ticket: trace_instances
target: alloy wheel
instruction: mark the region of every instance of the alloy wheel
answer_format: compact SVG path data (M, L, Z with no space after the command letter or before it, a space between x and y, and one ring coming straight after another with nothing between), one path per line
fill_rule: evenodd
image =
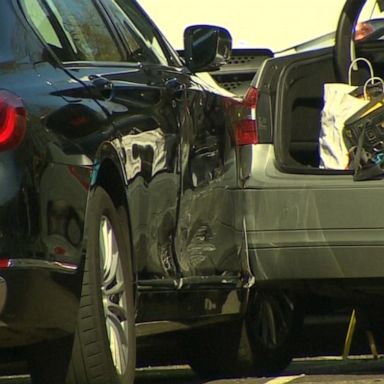
M279 295L267 294L262 293L256 296L256 305L251 317L254 324L255 336L261 341L263 345L269 349L277 348L280 344L284 343L290 332L292 324L293 315L295 308L294 304L290 298L285 294L281 292Z
M103 306L109 343L113 362L119 375L123 375L128 365L128 312L124 277L121 260L121 256L113 227L108 217L102 216L100 223L99 237L100 260L102 273L101 280L101 286Z

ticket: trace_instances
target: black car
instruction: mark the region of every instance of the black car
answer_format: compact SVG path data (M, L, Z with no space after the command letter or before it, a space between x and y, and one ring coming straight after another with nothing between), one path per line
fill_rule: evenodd
M177 347L186 354L178 359L189 363L200 375L213 376L255 372L262 374L282 369L290 360L289 339L293 334L290 323L297 325L290 296L284 297L288 315L279 331L279 344L263 343L264 329L260 318L270 319L268 308L254 305L255 295L250 289L252 283L239 231L234 230L242 220L235 212L233 190L237 188L237 173L234 124L237 100L193 73L216 70L230 54L230 34L222 28L202 25L189 27L185 32L185 56L183 62L134 0L5 0L0 2L0 211L0 348L20 351L28 361L33 382L60 384L68 372L67 383L132 383L137 353L137 365L153 361L156 354L160 361ZM239 342L252 340L246 359L241 359Z

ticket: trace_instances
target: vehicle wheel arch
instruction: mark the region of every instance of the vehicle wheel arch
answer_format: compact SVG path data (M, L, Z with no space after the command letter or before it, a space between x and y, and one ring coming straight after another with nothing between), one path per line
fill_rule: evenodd
M94 173L92 177L91 187L93 188L97 185L102 187L110 195L116 207L124 204L128 209L128 204L125 191L125 187L127 180L124 164L123 163L124 161L121 154L122 150L116 146L113 142L105 142L96 153Z
M130 222L130 215L129 204L126 191L127 180L122 158L119 154L119 150L116 146L109 142L104 144L97 153L95 160L95 165L94 172L91 183L90 193L98 186L102 187L110 197L116 208L124 210L127 227L129 233L131 258L133 273L133 277L136 281L137 272L134 248L132 242L132 228Z

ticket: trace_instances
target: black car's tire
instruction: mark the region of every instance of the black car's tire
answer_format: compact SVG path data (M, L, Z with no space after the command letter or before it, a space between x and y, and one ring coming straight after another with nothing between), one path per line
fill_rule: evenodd
M304 314L299 301L290 293L278 290L274 291L265 291L255 290L251 296L249 307L245 320L219 324L202 330L193 331L186 346L190 351L189 363L194 371L202 378L211 379L251 376L268 376L276 374L284 370L293 358L303 326Z
M252 350L254 374L258 376L268 376L276 374L285 369L289 364L294 356L303 326L304 314L301 306L298 300L290 293L280 290L256 290L250 302L249 309L246 320L247 332L250 346Z
M202 378L211 380L215 379L247 376L252 374L253 363L251 351L249 345L243 320L237 320L213 325L206 328L192 331L187 338L185 347L189 352L189 363L191 367L198 376Z
M127 222L122 209L118 211L115 207L109 196L101 187L97 187L91 196L89 210L87 249L78 323L66 383L71 384L133 384L134 378L136 347L134 325L135 312L134 301L133 278Z

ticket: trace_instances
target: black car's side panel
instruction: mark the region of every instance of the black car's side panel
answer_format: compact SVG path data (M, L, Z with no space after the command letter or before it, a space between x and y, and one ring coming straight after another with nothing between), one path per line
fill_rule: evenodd
M178 291L169 291L153 290L140 293L138 300L137 327L137 335L141 337L153 334L183 329L186 330L192 326L196 326L211 322L216 320L220 317L238 317L246 311L245 305L247 294L246 290L240 289L236 290L231 287L214 289L207 287L200 286L200 290L192 289L186 289Z
M160 279L174 286L173 282L177 275L173 249L173 236L176 220L178 196L180 185L179 150L180 135L176 119L175 110L180 107L178 101L173 98L173 91L167 88L167 83L181 75L176 71L171 69L144 65L120 64L120 66L109 66L67 68L76 78L83 79L83 74L93 72L111 84L111 94L108 98L94 97L105 110L111 111L110 119L113 126L113 134L109 135L121 156L125 174L125 180L129 205L131 230L139 283ZM92 90L92 79L84 83Z
M180 203L180 213L177 230L176 247L184 284L193 284L197 277L212 278L214 284L238 284L242 268L237 246L238 243L233 223L235 208L231 190L236 184L236 171L234 141L234 132L231 127L234 109L230 100L216 90L211 89L201 80L197 77L193 77L193 81L187 90L192 130L188 126L182 127L182 164L183 174L182 193Z
M220 316L235 317L244 314L248 291L242 289L242 276L245 260L241 259L237 232L233 228L235 206L231 189L235 185L236 175L232 105L228 96L193 75L168 51L169 63L59 60L64 51L42 42L42 38L17 1L0 2L0 15L9 14L8 21L0 24L0 87L19 96L26 108L27 128L25 138L16 150L0 153L0 181L3 186L0 192L0 319L4 325L0 331L0 347L23 345L74 333L82 282L84 256L87 246L87 207L90 190L99 183L107 190L115 204L127 208L137 277L137 322L141 324L156 321L182 323L186 328L217 320ZM159 328L148 326L145 332L157 333ZM117 45L124 50L124 40ZM37 2L43 8L48 4Z

